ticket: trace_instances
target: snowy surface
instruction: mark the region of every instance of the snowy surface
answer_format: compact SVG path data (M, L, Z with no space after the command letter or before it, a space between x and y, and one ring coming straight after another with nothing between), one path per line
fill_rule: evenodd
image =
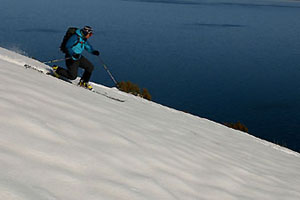
M109 88L99 85L93 85L106 93L126 100L126 102L118 102L30 69L25 69L23 64L30 64L45 70L47 66L15 53L0 48L0 200L7 200L203 200L283 200L300 200L300 157L297 153L238 131L232 130L214 122L171 109L149 101L123 93L114 88Z

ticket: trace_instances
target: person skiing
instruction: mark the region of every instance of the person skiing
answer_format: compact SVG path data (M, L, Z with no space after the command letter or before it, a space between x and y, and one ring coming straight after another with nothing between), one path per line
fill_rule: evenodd
M60 78L61 76L71 80L75 80L77 78L78 68L79 67L84 69L84 72L80 80L79 85L88 89L91 90L93 89L89 82L92 72L94 68L93 64L86 58L82 54L83 50L87 50L90 53L94 55L99 56L100 54L98 50L94 50L94 48L89 44L87 40L93 35L93 30L90 26L86 26L81 29L77 29L73 35L66 41L65 48L65 53L66 63L67 69L62 68L57 66L52 66L54 76Z

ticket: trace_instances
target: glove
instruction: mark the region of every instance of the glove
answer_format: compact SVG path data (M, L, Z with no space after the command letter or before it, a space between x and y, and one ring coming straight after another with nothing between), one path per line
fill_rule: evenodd
M79 59L80 58L80 54L73 54L72 57L76 59Z
M100 54L100 52L96 50L95 50L91 53L94 55L99 56Z

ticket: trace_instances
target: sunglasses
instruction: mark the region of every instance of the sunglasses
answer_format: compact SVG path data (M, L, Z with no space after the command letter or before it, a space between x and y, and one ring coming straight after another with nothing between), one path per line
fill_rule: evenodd
M93 32L89 32L91 33L86 33L88 34L84 37L91 37L93 34Z

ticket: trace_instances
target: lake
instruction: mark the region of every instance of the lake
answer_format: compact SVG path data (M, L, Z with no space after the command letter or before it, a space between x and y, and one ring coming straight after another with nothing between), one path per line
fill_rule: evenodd
M101 52L102 58L118 81L130 81L148 89L155 102L222 123L239 121L248 127L250 134L287 147L300 152L300 25L300 1L234 1L226 0L222 1L178 0L56 0L1 0L0 15L0 46L10 49L42 61L46 61L64 57L58 49L66 29L70 26L82 27L89 24L96 31L89 42ZM114 85L96 57L85 53L85 54L96 66L92 77L93 81L109 86Z

